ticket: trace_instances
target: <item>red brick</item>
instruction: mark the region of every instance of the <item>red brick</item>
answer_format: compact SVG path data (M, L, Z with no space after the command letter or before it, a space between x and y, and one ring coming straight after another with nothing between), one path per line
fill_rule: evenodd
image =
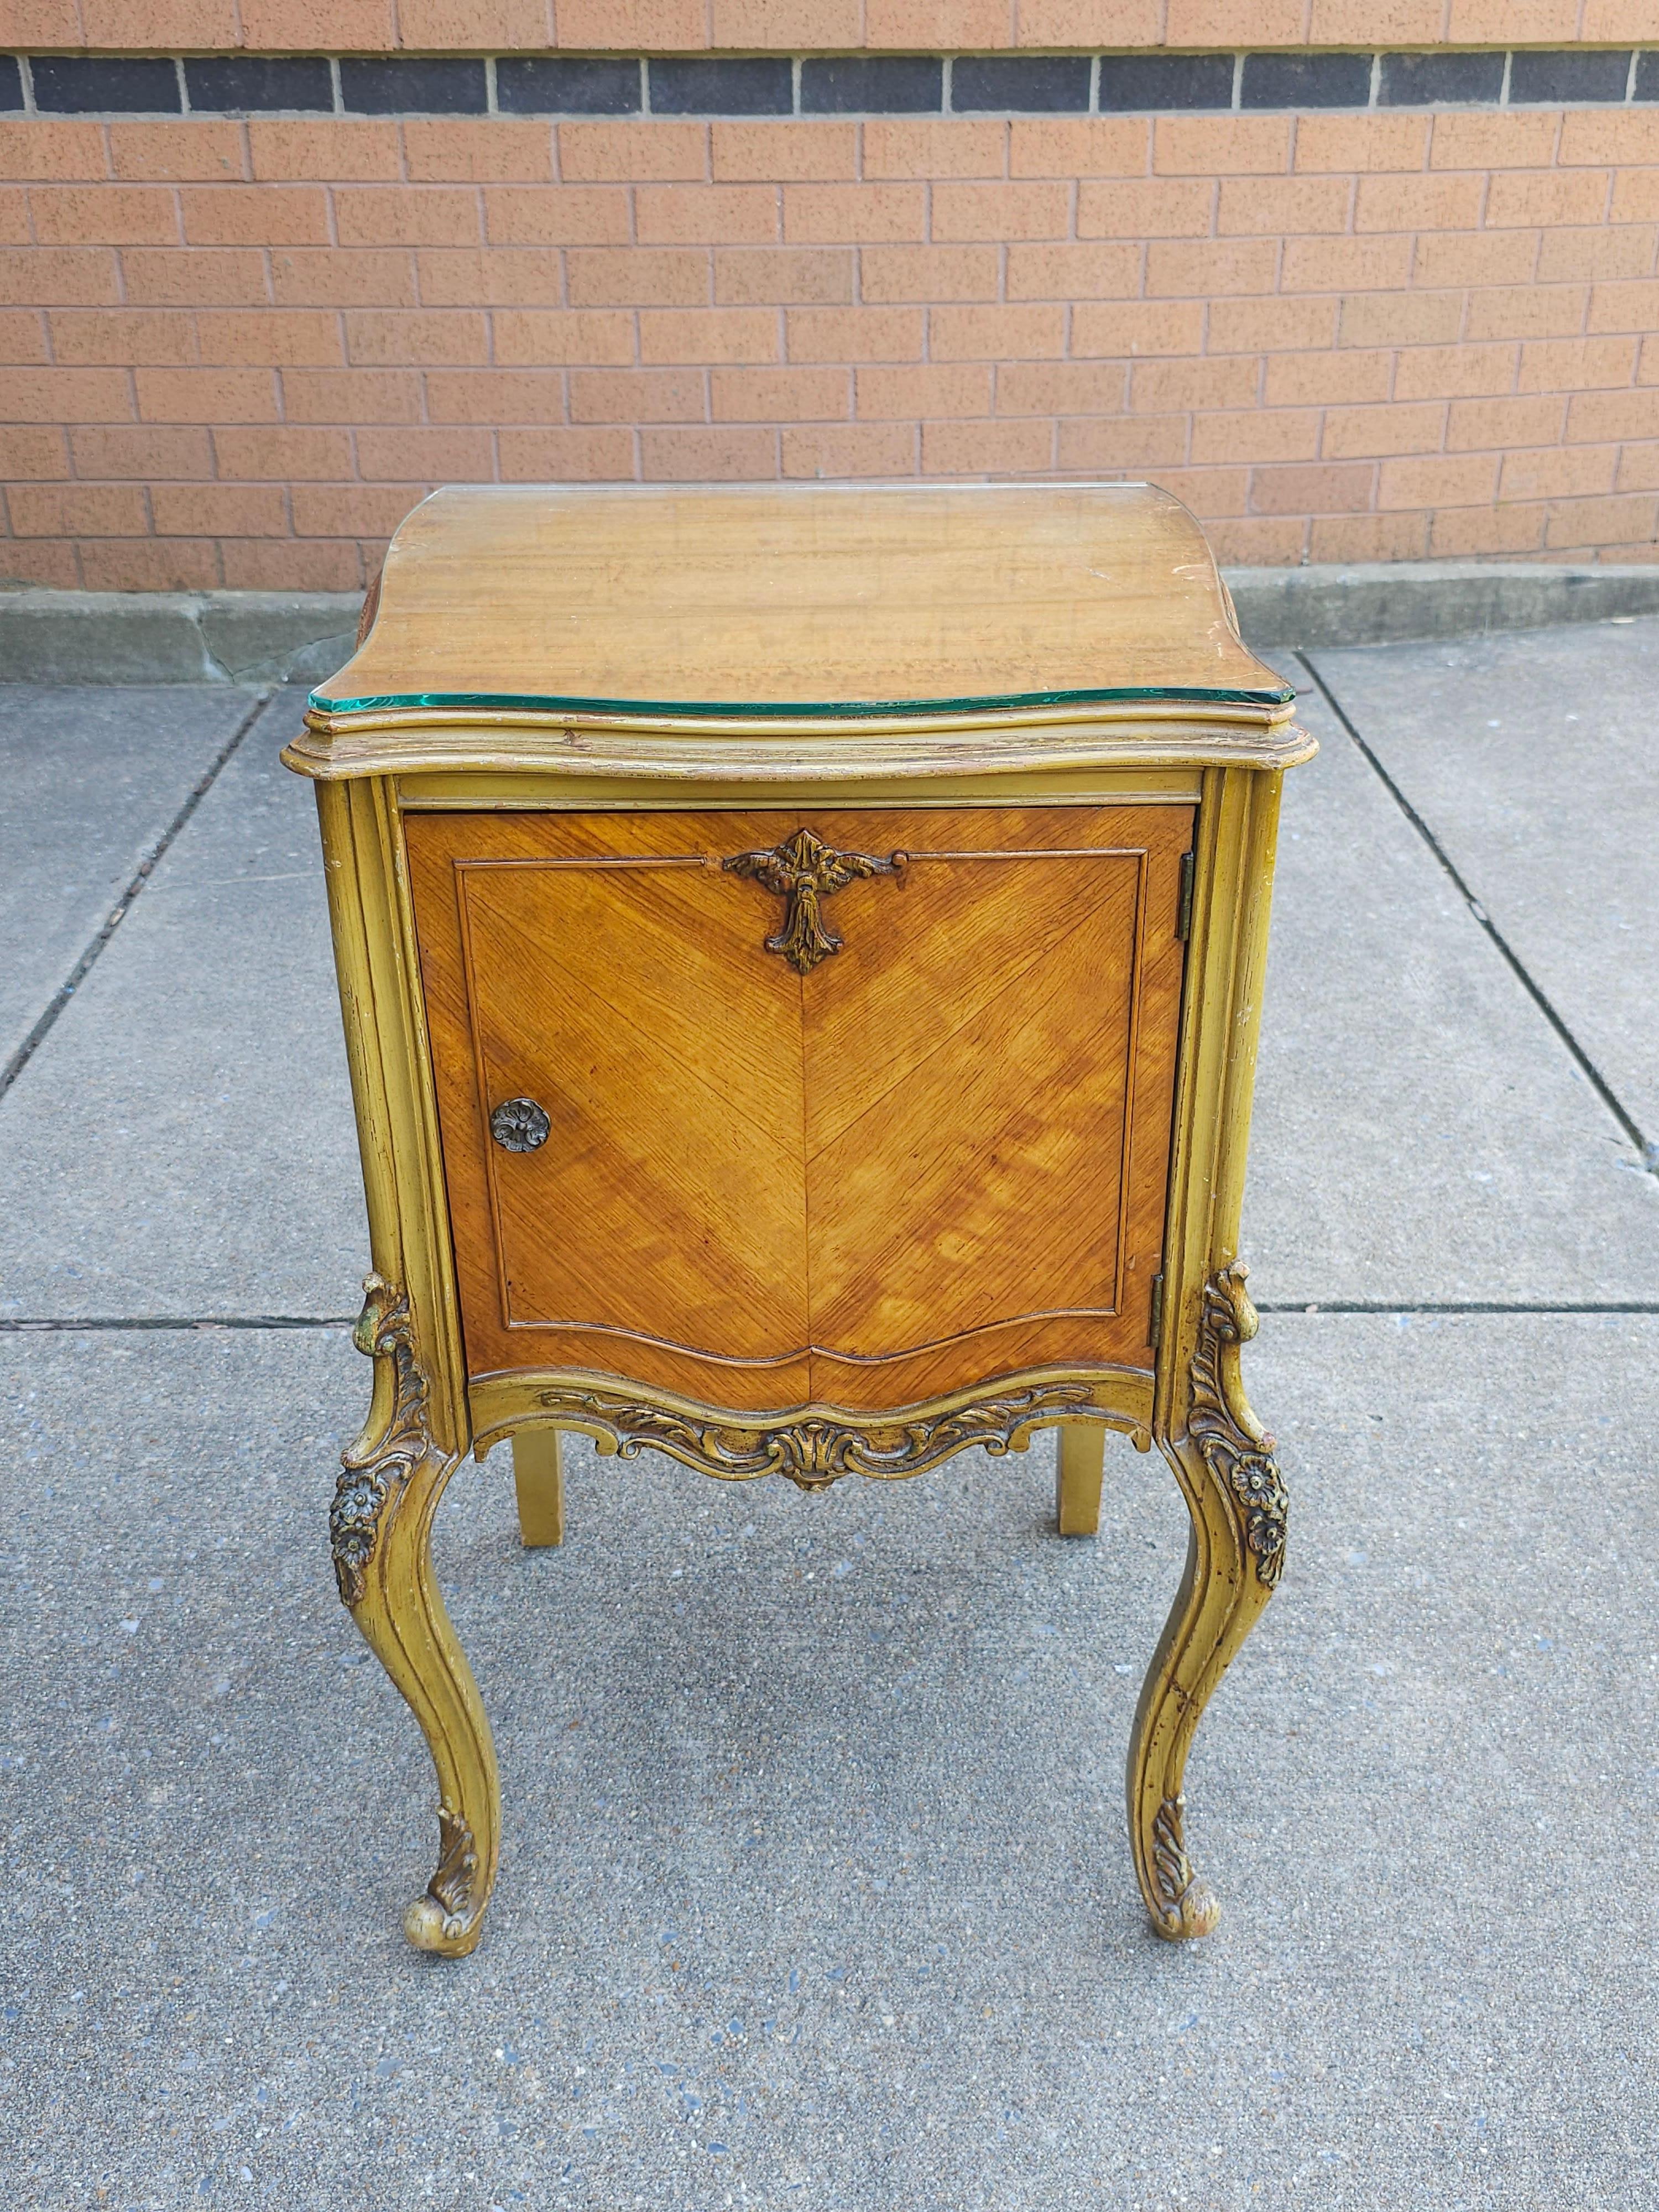
M1607 218L1612 177L1607 170L1581 170L1500 173L1492 178L1487 194L1485 220L1489 227L1516 226L1528 228L1599 223Z
M264 306L269 299L264 255L249 249L126 248L120 258L127 301L138 306Z
M1440 506L1479 506L1490 504L1495 496L1498 462L1495 457L1464 455L1390 459L1381 464L1377 505L1382 508L1431 508Z
M714 298L720 305L823 303L850 301L853 297L855 262L853 250L806 249L718 249L714 254Z
M707 0L557 0L556 11L559 45L575 51L673 51L703 48L709 43Z
M375 52L392 49L397 41L392 0L239 0L242 43L253 52Z
M1566 437L1569 442L1602 440L1626 441L1659 438L1659 390L1639 388L1628 391L1577 393L1568 401ZM1529 442L1546 443L1541 437Z
M1 556L6 574L15 582L59 589L80 588L83 583L76 546L71 541L29 540L14 540Z
M785 318L787 356L793 362L920 362L923 351L924 317L918 307L803 307L788 310Z
M1127 368L1119 362L1060 362L1033 363L1003 363L996 372L996 409L999 416L1039 416L1119 414L1123 410L1127 390Z
M1242 356L1211 360L1134 361L1131 368L1130 404L1135 413L1160 414L1180 410L1242 407L1255 400L1258 373L1256 362Z
M1565 403L1559 394L1468 398L1453 401L1449 412L1446 443L1448 451L1502 450L1516 447L1552 445L1560 441Z
M501 365L530 367L625 364L634 360L635 343L632 317L618 312L570 312L501 311L494 317L495 357Z
M1368 463L1266 465L1255 469L1251 474L1250 504L1256 512L1268 514L1348 513L1370 507L1374 471Z
M94 313L53 309L48 315L54 359L66 364L147 365L189 363L198 357L194 318L185 313L104 308Z
M1237 174L1284 175L1290 168L1291 118L1286 116L1201 115L1189 116L1164 114L1154 119L1152 168L1157 174L1207 176Z
M1317 46L1367 46L1373 42L1390 48L1407 46L1431 46L1440 42L1444 23L1444 0L1312 0L1307 37L1310 44Z
M319 186L243 185L184 188L179 194L185 239L192 246L236 245L258 246L326 245L330 239L326 192Z
M790 49L802 47L851 48L864 43L861 0L711 0L709 43L718 48Z
M1211 232L1217 186L1210 179L1193 180L1159 178L1126 179L1109 184L1085 181L1079 187L1077 229L1079 238L1114 238L1135 241L1152 237L1207 237Z
M1297 173L1352 173L1419 171L1425 167L1429 151L1431 124L1429 116L1409 113L1322 115L1304 112L1297 118L1294 165Z
M498 441L501 480L507 482L553 482L632 479L635 475L634 434L629 429L582 428L555 429L502 429Z
M1006 289L1009 301L1132 298L1140 293L1142 250L1138 245L1069 242L1011 245L1007 252Z
M13 532L19 537L146 537L149 532L149 511L143 488L138 484L12 484L7 492Z
M107 368L42 368L20 367L0 371L0 418L13 422L126 422L132 418L127 375L123 370Z
M1099 44L1131 48L1161 43L1164 10L1161 0L1018 0L1016 43L1023 46L1085 46Z
M1216 558L1222 565L1285 566L1302 562L1310 525L1301 517L1212 516L1206 525L1206 537Z
M1168 0L1164 36L1170 45L1179 47L1234 47L1251 44L1276 46L1298 45L1304 38L1304 9L1302 0Z
M425 379L428 417L435 422L476 422L487 425L562 423L566 417L564 375L560 368L476 369L429 371Z
M567 180L582 182L702 181L708 173L708 126L701 122L653 120L641 121L567 122L557 125L560 173Z
M238 44L239 32L234 0L82 0L82 26L86 43L94 47L124 47L140 52L177 46L228 47Z
M1205 309L1202 301L1131 302L1104 304L1081 302L1073 310L1072 352L1079 356L1128 356L1197 354L1203 349Z
M1659 507L1653 498L1613 496L1576 501L1551 510L1546 527L1545 544L1548 549L1582 546L1601 547L1653 543L1659 527Z
M708 364L774 363L780 359L780 318L777 309L764 307L692 311L646 310L640 314L640 359L646 364Z
M1486 179L1480 175L1376 173L1359 177L1355 204L1355 229L1362 233L1474 228L1480 223Z
M294 249L272 252L270 264L272 297L276 307L353 306L412 306L416 298L413 258L405 249L346 250L326 248Z
M482 48L486 51L539 50L550 45L550 10L545 0L398 0L398 43L409 49Z
M226 539L220 545L224 585L232 589L272 591L359 591L363 586L362 565L356 545L307 539Z
M212 461L210 432L198 425L175 428L145 425L76 428L70 434L75 472L82 478L157 479L170 478L188 482L210 475Z
M1659 167L1625 169L1615 175L1609 219L1614 223L1650 222L1659 218Z
M924 473L951 476L976 476L986 473L1021 474L1049 470L1054 466L1054 427L1048 422L996 421L993 422L929 422L922 425L921 467Z
M915 303L995 301L1000 283L1000 253L994 246L866 246L859 254L862 298L872 303Z
M392 486L349 483L334 485L295 485L291 495L295 531L298 535L326 538L390 537L410 510L424 496L425 487L408 484Z
M406 370L314 370L289 367L280 372L284 414L289 421L309 422L413 422L421 419L421 387L418 374Z
M773 244L779 238L781 224L780 195L776 186L763 185L641 185L635 191L636 234L642 245L711 243L729 246Z
M241 125L230 119L191 118L179 121L112 122L109 130L112 165L117 179L219 182L243 179L248 172Z
M348 430L286 425L252 428L224 427L215 429L213 439L218 476L224 480L258 479L286 482L293 479L331 481L353 474L351 441Z
M217 545L211 540L168 541L151 539L88 541L79 547L82 576L86 588L99 591L185 591L216 587L222 579Z
M580 307L617 305L688 306L705 304L710 297L710 260L706 248L573 249L567 255L568 295L572 304Z
M906 183L879 183L866 185L787 184L784 188L784 239L791 244L858 244L921 240L926 235L926 186Z
M1571 40L1577 36L1580 0L1450 0L1445 35L1456 44L1497 43L1512 36L1517 43L1552 43Z
M1650 106L1622 110L1589 110L1568 112L1562 118L1559 158L1562 166L1633 166L1659 161L1659 111Z
M858 125L851 121L791 119L774 122L715 121L712 125L712 177L718 182L850 181L858 175Z
M993 394L993 372L990 366L923 364L898 367L860 366L855 375L856 411L860 418L912 418L989 416Z
M488 482L495 477L493 432L481 426L365 427L356 432L358 472L365 481L405 482L413 475L431 481Z
M908 423L836 424L789 425L781 432L781 472L786 478L894 477L916 473L920 449L915 428Z
M431 307L463 306L551 307L561 304L563 280L559 254L549 249L420 249L415 261L422 305Z
M270 422L278 419L276 381L270 368L157 368L137 369L134 379L140 418L147 422L188 424Z
M484 318L481 313L458 310L407 311L365 309L346 312L346 352L352 363L370 366L455 366L487 362L489 353Z
M931 235L943 242L1005 242L1014 240L1063 239L1071 228L1070 188L1061 182L1029 181L994 183L940 183L933 186Z
M1583 329L1589 294L1586 287L1567 285L1547 287L1534 285L1509 289L1493 289L1472 294L1465 335L1474 340L1509 337L1529 338L1572 336Z
M1322 417L1316 410L1253 409L1242 410L1222 410L1198 416L1193 421L1190 457L1194 463L1229 465L1313 460L1318 454Z
M1403 454L1439 452L1445 440L1446 408L1437 401L1331 409L1326 415L1321 452L1323 459L1379 459Z
M90 121L0 118L0 178L47 180L100 179L108 177L109 170L102 128Z
M252 174L259 181L397 181L402 173L398 124L391 119L313 118L253 118L247 123Z
M576 369L570 377L570 416L577 423L702 422L708 416L704 373L697 368L639 369Z
M1429 164L1436 169L1498 170L1552 167L1553 163L1560 118L1555 112L1523 110L1506 112L1475 111L1443 111L1435 114Z
M338 240L345 247L395 245L465 246L477 244L482 237L477 193L465 187L427 186L417 190L347 186L337 189L333 195Z
M1613 491L1618 454L1615 445L1556 447L1542 451L1507 453L1503 459L1498 494L1500 501L1542 499L1595 495Z
M55 422L48 426L0 426L0 482L60 477L68 474L69 460L65 432Z
M1219 236L1270 235L1337 232L1347 229L1352 188L1346 178L1316 176L1224 178L1220 181L1216 226Z
M1008 125L1000 120L945 118L871 118L863 124L863 175L868 179L914 179L926 180L969 178L1001 178L1006 170Z
M1152 128L1149 120L1141 117L1079 118L1014 118L1010 126L1009 171L1012 177L1109 177L1139 178L1146 176L1151 161Z
M863 44L872 49L925 52L957 47L978 52L1006 47L1012 43L1012 21L1014 11L1011 0L866 0Z
M406 118L402 125L405 164L410 179L417 181L550 183L554 174L554 140L551 125L539 120L516 120L497 116L485 118Z
M328 311L288 309L281 313L203 310L198 315L198 343L204 363L335 366L342 358L339 316Z
M1522 345L1516 388L1521 392L1563 392L1583 388L1620 387L1631 383L1637 360L1637 340L1630 337L1531 341Z
M714 368L711 373L711 413L714 422L777 422L833 421L851 416L853 386L852 372L844 367L780 367L762 368Z
M1065 309L1060 304L937 306L929 310L930 351L933 359L941 362L968 359L1001 360L1061 356L1065 350Z
M647 481L750 480L771 478L776 472L778 438L775 429L757 428L677 427L643 429L640 434L642 477Z
M1276 289L1280 249L1277 239L1238 239L1224 240L1155 240L1148 243L1146 288L1147 296L1190 299L1232 295L1261 295ZM1295 240L1285 249L1287 259L1291 247L1305 244ZM1288 289L1300 289L1300 278L1292 285L1287 276Z
M45 245L80 245L177 242L179 234L173 194L158 186L96 185L31 185L29 197L35 235Z
M27 194L21 188L0 189L0 244L9 246L27 246L30 242Z
M562 185L546 188L499 186L484 191L485 228L491 244L547 246L626 244L630 235L628 193L618 187Z
M76 0L0 0L0 41L9 47L72 50L84 41Z
M1164 416L1075 418L1059 422L1056 463L1060 469L1139 470L1181 466L1187 458L1189 418L1183 414Z

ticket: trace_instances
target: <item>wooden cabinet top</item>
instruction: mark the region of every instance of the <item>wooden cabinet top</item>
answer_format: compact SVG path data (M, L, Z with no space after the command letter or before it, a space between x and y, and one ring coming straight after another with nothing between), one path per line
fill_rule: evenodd
M1312 749L1291 726L1293 691L1244 646L1200 526L1178 500L1152 484L1010 484L452 488L434 494L405 519L389 549L369 629L350 662L318 690L292 764L321 775L370 772L434 758L430 732L483 722L668 728L683 753L738 730L773 744L811 728L834 740L879 729L919 744L926 729L1030 727L1042 721L1158 725L1164 755L1212 757L1218 725L1253 737L1250 765L1284 766ZM386 743L392 731L428 732L410 751ZM1171 724L1194 724L1195 750L1182 748Z

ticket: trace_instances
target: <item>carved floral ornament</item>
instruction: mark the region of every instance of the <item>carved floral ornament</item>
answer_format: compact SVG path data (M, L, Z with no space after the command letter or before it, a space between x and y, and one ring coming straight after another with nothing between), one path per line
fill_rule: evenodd
M353 1345L365 1355L393 1361L391 1407L383 1425L370 1425L344 1453L330 1514L331 1547L341 1599L352 1608L362 1602L384 1514L419 1465L434 1450L427 1413L428 1384L416 1361L408 1298L400 1288L373 1273L364 1279L365 1304L353 1331Z
M1248 1404L1239 1374L1239 1347L1255 1335L1259 1318L1244 1287L1249 1268L1240 1261L1212 1275L1203 1289L1193 1364L1188 1431L1212 1476L1231 1493L1242 1516L1245 1542L1261 1583L1275 1587L1283 1571L1287 1532L1288 1496L1276 1459L1274 1439L1264 1432Z
M904 856L896 854L884 860L861 854L838 851L827 846L805 826L774 849L749 851L727 858L720 864L726 871L752 880L787 902L781 931L765 940L766 949L782 956L798 972L805 975L826 957L842 949L843 940L826 924L822 901L854 881L900 872Z

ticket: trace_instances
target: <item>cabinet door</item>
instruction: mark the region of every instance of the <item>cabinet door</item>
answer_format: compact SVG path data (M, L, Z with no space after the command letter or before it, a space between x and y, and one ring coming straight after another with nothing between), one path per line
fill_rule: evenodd
M858 1408L897 1407L1027 1366L1113 1362L1149 1367L1150 1285L1161 1244L1182 964L1176 917L1191 809L1150 806L606 814L430 814L410 818L409 842L470 1367L475 1375L526 1366L597 1369L743 1411L819 1401ZM493 1108L517 1095L539 1102L550 1131L538 1150L507 1152L488 1133Z

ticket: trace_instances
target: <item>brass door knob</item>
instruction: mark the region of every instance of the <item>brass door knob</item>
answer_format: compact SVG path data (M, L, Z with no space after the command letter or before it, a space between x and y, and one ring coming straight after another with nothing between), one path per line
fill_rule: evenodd
M492 1110L489 1119L490 1133L496 1145L511 1152L522 1153L534 1151L545 1143L550 1131L550 1117L540 1104L528 1097L514 1097L501 1103Z

